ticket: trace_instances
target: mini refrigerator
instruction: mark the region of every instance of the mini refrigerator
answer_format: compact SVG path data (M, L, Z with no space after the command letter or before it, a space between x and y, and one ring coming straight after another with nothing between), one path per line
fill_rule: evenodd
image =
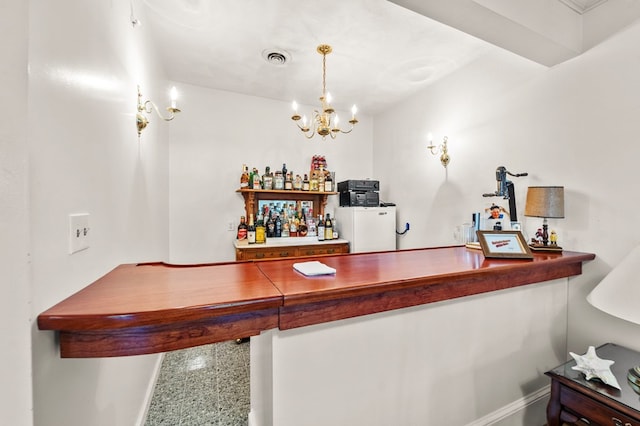
M350 244L350 253L393 250L396 250L396 207L391 206L389 207L337 207L334 214L335 219L340 238L348 240Z

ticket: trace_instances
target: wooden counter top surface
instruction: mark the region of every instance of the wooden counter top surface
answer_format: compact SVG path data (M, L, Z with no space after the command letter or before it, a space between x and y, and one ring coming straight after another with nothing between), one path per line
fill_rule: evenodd
M337 274L329 276L307 277L293 270L293 264L310 259L288 259L268 261L185 266L175 266L160 263L121 265L92 284L37 316L40 330L56 330L60 332L61 357L95 357L132 355L167 351L254 335L270 328L287 329L486 292L581 274L582 262L594 259L596 255L576 252L536 253L533 260L485 259L482 252L461 247L438 248L322 257L320 261L336 269Z

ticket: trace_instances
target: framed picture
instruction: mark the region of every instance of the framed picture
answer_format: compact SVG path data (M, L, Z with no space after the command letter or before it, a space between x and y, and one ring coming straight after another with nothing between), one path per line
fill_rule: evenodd
M479 242L482 250L485 257L490 258L508 258L531 259L533 258L531 251L525 240L521 232L513 230L509 231L483 231L481 230L477 232Z

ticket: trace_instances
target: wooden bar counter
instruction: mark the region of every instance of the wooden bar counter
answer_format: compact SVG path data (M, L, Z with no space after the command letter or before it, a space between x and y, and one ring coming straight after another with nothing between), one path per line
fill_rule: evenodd
M185 266L177 266L160 263L121 265L87 287L38 315L38 327L42 330L54 330L60 332L61 357L101 357L135 355L162 352L250 336L271 329L289 329L488 292L582 274L582 262L595 259L593 254L566 251L562 253L536 253L533 260L485 259L482 252L461 247L438 248L330 256L318 259L338 272L333 276L306 277L296 272L291 265L311 259L294 259Z

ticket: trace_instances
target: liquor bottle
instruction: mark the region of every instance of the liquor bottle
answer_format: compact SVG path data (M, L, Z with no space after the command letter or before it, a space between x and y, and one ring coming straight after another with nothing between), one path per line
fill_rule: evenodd
M256 229L254 223L253 214L250 214L249 225L248 223L247 233L247 237L249 244L252 244L256 243Z
M311 175L310 182L310 190L313 191L318 191L319 189L318 179L316 174L314 171Z
M273 189L276 190L284 190L284 177L281 171L280 172L279 170L275 172L275 176L273 182Z
M304 237L308 235L308 230L307 221L305 215L304 210L302 210L302 215L300 220L300 224L298 229L299 235L300 237Z
M331 221L329 213L326 214L326 219L324 224L325 232L325 240L329 240L333 239L333 232L332 221Z
M289 236L292 237L297 237L298 235L298 230L295 217L289 219Z
M262 189L267 190L272 190L273 188L273 177L270 171L270 167L266 165L264 174L262 177Z
M303 187L303 182L302 178L298 173L295 177L295 179L293 185L293 189L299 191L301 191Z
M237 232L237 240L242 241L246 241L247 239L248 227L246 223L246 219L244 215L240 217L240 224L238 225Z
M288 237L290 236L289 227L290 229L288 215L287 210L285 209L283 214L282 225L282 237Z
M325 181L325 187L324 191L327 192L333 192L333 181L329 172L326 176Z
M247 164L243 164L242 175L241 173L240 182L240 188L247 188L249 185L249 176L248 169L246 165Z
M266 223L266 237L269 238L274 238L275 236L275 223L272 217L273 216L270 212Z
M321 215L318 217L317 228L317 232L318 240L320 241L324 241L325 237L325 224L323 219Z
M286 163L283 163L282 169L282 173L283 177L287 175L287 172Z
M262 215L258 215L258 216L255 235L256 233L256 243L260 244L262 243L266 243L266 228L265 228L263 219Z
M310 185L309 180L307 174L304 174L304 178L302 186L302 190L305 191L309 191L310 189Z
M258 190L261 189L262 185L261 182L261 178L257 168L253 168L253 183L252 187L254 190Z
M316 223L311 211L310 210L309 215L307 220L308 234L306 234L310 237L317 237Z
M275 220L275 237L278 238L282 237L282 222L279 214L277 214Z
M293 185L292 172L290 172L290 171L286 173L285 180L285 190L291 190L293 189Z
M320 165L320 170L317 177L318 183L318 189L319 191L324 192L325 190L325 174L324 169L322 165Z

